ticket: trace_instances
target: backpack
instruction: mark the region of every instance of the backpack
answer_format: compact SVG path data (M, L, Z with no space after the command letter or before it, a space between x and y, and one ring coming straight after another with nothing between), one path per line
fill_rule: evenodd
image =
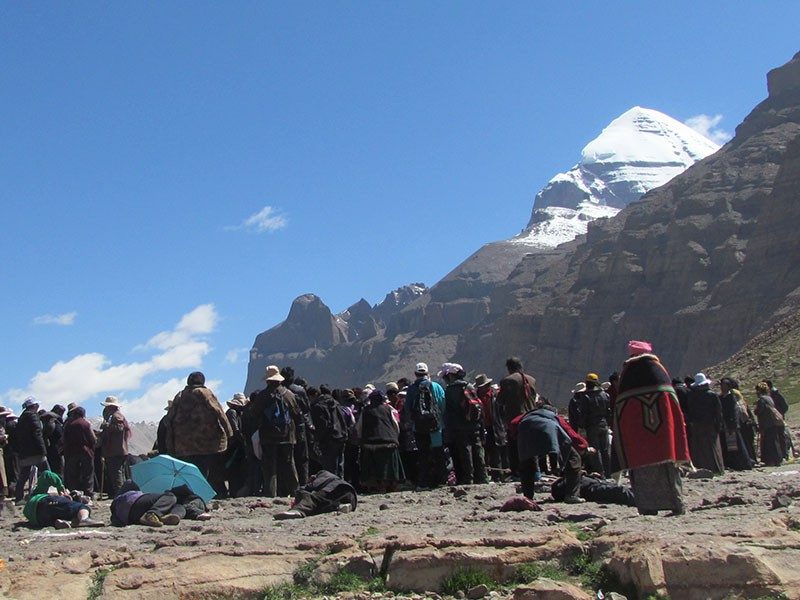
M418 396L413 406L412 415L412 419L416 432L423 433L431 433L441 429L441 417L438 404L434 396L432 387L430 382L425 381L418 384Z
M346 441L348 437L348 425L346 416L341 408L343 408L335 399L330 399L320 404L318 415L322 425L322 429L319 433L320 437L331 441L342 442Z
M276 433L280 435L287 435L289 432L289 428L292 420L290 412L282 394L277 393L272 396L272 402L268 403L264 409L262 422L266 431L270 433Z
M463 389L463 403L466 421L473 423L482 423L483 411L483 406L481 401L478 397L474 387L470 384L466 384Z

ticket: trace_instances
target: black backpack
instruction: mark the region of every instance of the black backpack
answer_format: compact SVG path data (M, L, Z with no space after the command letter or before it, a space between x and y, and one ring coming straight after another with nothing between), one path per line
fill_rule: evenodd
M422 381L418 386L418 396L416 401L413 406L412 415L412 419L416 432L421 433L431 433L441 429L441 417L438 404L434 395L431 383L428 381Z
M336 400L327 401L323 406L325 415L326 426L326 433L329 440L339 442L347 441L349 428L346 422L344 414Z

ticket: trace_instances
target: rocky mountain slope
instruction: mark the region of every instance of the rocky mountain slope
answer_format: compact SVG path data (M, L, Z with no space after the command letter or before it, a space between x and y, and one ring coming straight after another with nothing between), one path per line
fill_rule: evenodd
M790 404L797 404L800 400L800 312L795 312L770 327L747 342L745 346L728 359L705 370L711 377L718 378L735 374L746 397L752 400L755 395L753 390L756 383L766 378L770 379L784 394ZM800 424L800 413L794 408L789 411L787 418L793 424Z
M353 376L355 365L360 365L363 360L361 350L366 341L380 337L388 327L394 327L394 322L401 310L425 294L427 290L425 284L415 283L397 289L387 294L382 303L372 306L363 298L341 313L334 315L318 296L305 293L294 300L286 320L257 336L250 354L245 394L264 386L262 380L265 367L270 364L293 365L298 373L312 381L344 385L343 378ZM333 370L341 375L338 379L328 377Z
M683 124L657 111L634 107L616 119L583 149L579 163L566 172L556 175L536 197L530 224L517 237L485 245L429 290L417 283L391 292L379 305L372 307L363 299L337 316L317 296L309 294L296 298L285 322L257 336L251 356L246 390L256 389L265 364L291 361L305 376L338 385L353 385L353 381L392 379L406 374L407 366L423 356L433 363L443 362L454 353L460 333L481 323L489 313L492 291L505 281L526 254L549 252L556 246L585 233L589 221L614 215L624 206L672 177L718 147Z
M484 370L497 379L508 354L519 355L538 378L543 392L557 402L566 400L570 386L588 370L606 373L620 367L627 338L650 339L672 372L689 373L730 356L755 335L797 310L800 288L799 238L794 223L800 212L796 189L800 189L800 56L768 74L768 97L737 127L735 137L719 151L610 217L589 223L586 236L550 249L525 250L524 244L494 243L482 248L433 287L395 313L373 338L318 348L296 348L291 355L282 351L292 346L268 344L260 335L255 346L277 363L289 361L312 380L347 385L389 380L406 374L418 359L434 364L452 359L462 363L473 373Z
M489 315L484 324L462 336L455 357L467 364L500 364L507 353L520 353L555 399L565 399L571 385L585 370L611 371L621 363L627 338L651 339L669 368L678 373L688 373L729 356L769 325L796 311L800 297L800 240L794 222L800 215L800 55L768 75L769 97L756 107L737 129L735 137L723 149L621 211L616 217L591 223L585 241L578 242L557 258L529 254L496 293L512 300L502 314Z

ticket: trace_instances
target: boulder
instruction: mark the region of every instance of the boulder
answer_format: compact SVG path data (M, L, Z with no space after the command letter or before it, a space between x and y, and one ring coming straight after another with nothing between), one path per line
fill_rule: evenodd
M487 545L432 547L396 551L388 572L387 585L390 589L421 592L441 589L443 582L459 568L472 568L484 571L496 582L505 582L511 579L520 564L551 560L565 560L582 552L582 545L572 532L560 529L542 528L535 541L531 545L509 546L491 546ZM482 540L479 544L486 544L490 540Z
M715 544L683 543L665 536L656 544L645 542L619 545L617 549L609 548L607 567L624 585L633 584L640 594L663 594L673 598L696 598L721 599L733 596L760 597L783 593L791 600L800 598L800 574L794 565L800 560L800 548L794 547L795 539L774 542L768 547L738 544L717 540Z
M103 599L108 600L126 599L149 600L197 600L210 597L244 597L261 593L267 586L292 582L293 571L311 556L304 554L274 556L262 555L227 556L210 553L201 553L193 558L164 565L157 569L121 567L109 573L103 583Z
M352 573L364 580L372 579L376 574L377 570L375 562L370 554L356 547L347 549L339 553L330 555L323 556L320 560L312 576L313 581L317 583L327 583L336 574L343 571Z
M592 600L592 596L585 591L570 583L550 580L545 578L540 578L529 584L522 586L516 588L513 593L512 600Z

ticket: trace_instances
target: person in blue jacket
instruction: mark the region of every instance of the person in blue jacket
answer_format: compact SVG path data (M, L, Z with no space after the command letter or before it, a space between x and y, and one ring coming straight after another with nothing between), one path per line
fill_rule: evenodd
M445 409L445 397L444 388L430 379L427 363L420 362L415 365L415 381L408 387L401 417L402 422L411 424L418 448L418 487L423 488L433 488L445 483L447 475L445 450L443 443L443 436Z

